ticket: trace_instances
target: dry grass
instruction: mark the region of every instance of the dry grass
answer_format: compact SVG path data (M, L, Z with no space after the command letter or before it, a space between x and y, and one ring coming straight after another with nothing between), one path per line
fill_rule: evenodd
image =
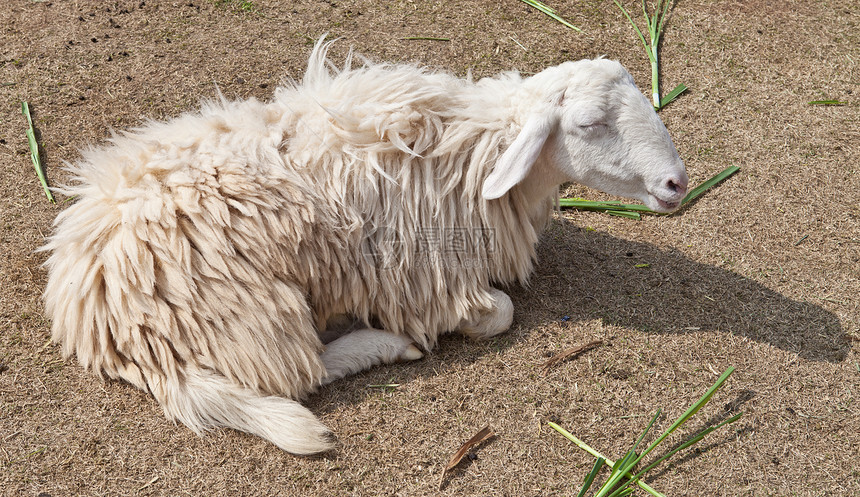
M176 115L221 90L228 98L267 97L284 76L300 77L310 42L324 32L346 39L333 50L336 58L352 46L378 60L418 62L478 77L514 67L528 73L565 60L606 54L625 63L645 90L651 74L634 33L611 1L552 1L552 7L585 32L577 34L518 1L252 1L250 9L208 1L9 1L0 12L0 97L0 369L0 494L11 495L571 495L591 466L592 459L545 426L554 420L609 456L618 458L656 405L674 418L730 364L738 369L702 416L718 420L742 409L745 417L695 452L659 469L647 482L668 495L860 495L860 415L857 398L860 393L860 191L857 81L860 14L852 2L677 1L664 34L662 80L667 88L683 81L691 90L661 112L696 184L732 164L743 170L678 216L627 220L595 213L567 212L552 223L539 249L540 263L530 288L509 288L517 310L512 331L484 344L449 336L432 355L417 363L379 368L325 388L307 403L340 436L341 448L325 457L296 459L251 436L220 430L201 438L166 421L152 398L120 382L101 383L46 343L50 324L41 316L42 254L33 255L63 204L48 203L32 171L19 101L28 100L43 149L41 157L51 183L63 180L62 160L75 160L79 148L103 138L109 129ZM452 450L487 424L498 436L452 472L440 493L437 482ZM540 366L558 352L596 339L608 343L543 372ZM608 196L572 185L567 195L608 200ZM807 101L831 99L850 102L844 106L810 106ZM449 42L403 39L412 36L450 38ZM385 382L401 384L397 389L367 388Z

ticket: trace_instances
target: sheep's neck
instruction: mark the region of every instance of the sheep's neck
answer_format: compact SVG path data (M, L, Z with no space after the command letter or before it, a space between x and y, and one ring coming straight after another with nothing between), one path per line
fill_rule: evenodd
M528 206L530 219L536 220L545 219L546 211L547 199L556 195L559 185L567 180L545 157L541 156L536 162L527 176L517 187L525 199Z

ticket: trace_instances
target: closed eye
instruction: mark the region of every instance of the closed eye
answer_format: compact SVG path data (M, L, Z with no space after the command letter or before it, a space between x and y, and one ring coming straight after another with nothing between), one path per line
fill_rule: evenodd
M594 123L582 124L578 126L582 130L588 132L605 132L608 128L607 124L602 122L596 122Z

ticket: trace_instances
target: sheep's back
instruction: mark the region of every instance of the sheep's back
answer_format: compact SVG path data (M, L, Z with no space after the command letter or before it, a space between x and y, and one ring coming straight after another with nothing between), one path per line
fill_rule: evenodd
M156 377L181 377L184 367L212 368L240 383L271 392L300 397L316 384L324 371L318 356L321 346L314 332L302 277L316 261L302 256L310 242L321 257L329 245L310 241L318 223L326 222L314 209L316 192L284 166L277 151L278 138L270 132L262 103L250 102L207 106L200 114L190 114L168 123L154 123L113 138L111 146L86 152L84 160L72 168L79 181L66 192L79 198L58 217L55 233L46 247L54 252L48 260L49 280L45 295L48 312L53 318L54 339L62 343L67 354L75 352L83 364L146 388Z
M446 74L430 73L411 66L370 65L359 69L328 72L305 78L305 84L280 90L273 104L282 108L284 139L280 149L288 166L326 193L321 199L340 228L348 232L348 264L332 268L337 272L310 282L312 306L321 325L333 314L353 314L395 333L406 333L424 346L432 346L438 335L492 308L490 281L506 282L526 279L531 270L536 230L523 208L519 194L490 205L479 196L479 188L509 136L504 122L487 109L479 119L477 97L486 101L499 96L468 82Z

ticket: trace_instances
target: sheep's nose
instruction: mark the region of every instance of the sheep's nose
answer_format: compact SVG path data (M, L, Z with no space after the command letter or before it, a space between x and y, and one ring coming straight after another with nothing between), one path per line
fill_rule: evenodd
M686 192L688 184L688 179L685 177L672 177L667 179L664 185L668 190L673 192L678 195L684 195Z

